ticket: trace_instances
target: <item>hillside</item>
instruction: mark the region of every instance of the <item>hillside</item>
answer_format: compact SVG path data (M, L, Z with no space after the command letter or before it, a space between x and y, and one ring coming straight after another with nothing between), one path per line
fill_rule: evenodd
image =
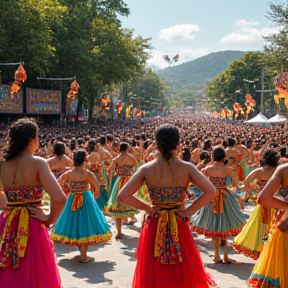
M188 62L172 67L170 67L157 71L161 79L165 80L168 84L175 88L180 89L205 89L207 82L214 78L224 71L229 65L232 61L240 59L245 55L245 52L239 51L222 51L220 52L215 52Z

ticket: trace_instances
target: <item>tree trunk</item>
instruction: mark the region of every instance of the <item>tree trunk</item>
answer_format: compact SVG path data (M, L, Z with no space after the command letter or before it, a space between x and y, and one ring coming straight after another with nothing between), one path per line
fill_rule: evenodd
M95 96L90 95L89 100L88 104L89 102L88 116L88 121L90 122L92 119L93 114L93 110L95 102Z

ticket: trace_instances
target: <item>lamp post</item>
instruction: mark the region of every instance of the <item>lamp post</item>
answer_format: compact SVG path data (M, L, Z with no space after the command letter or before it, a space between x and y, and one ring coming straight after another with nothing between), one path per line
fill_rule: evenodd
M264 69L262 69L261 78L261 90L255 90L255 92L259 92L261 93L260 104L260 111L263 113L265 109L264 102L264 93L268 92L272 92L276 91L275 89L269 90L265 90L264 87L264 78L265 74L264 73Z
M254 80L249 80L245 78L243 80L246 84L247 82L247 88L248 86L247 93L248 95L249 93L249 84L253 84L257 82L258 80L259 82L259 78L255 78ZM263 73L263 70L262 71Z

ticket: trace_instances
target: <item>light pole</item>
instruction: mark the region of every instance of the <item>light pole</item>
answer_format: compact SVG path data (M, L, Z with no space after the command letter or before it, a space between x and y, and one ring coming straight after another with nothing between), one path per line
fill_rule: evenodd
M261 93L260 104L260 111L263 113L265 109L264 104L264 93L269 92L274 92L275 90L276 89L269 90L265 90L264 87L264 78L265 74L264 73L264 69L262 69L261 78L261 90L255 90L255 92L259 92Z
M247 83L248 90L247 88L247 94L249 94L249 84L253 84L258 81L260 80L257 78L256 78L253 80L249 80L245 78L242 80L246 83ZM263 73L263 70L262 71ZM254 88L255 90L255 87Z

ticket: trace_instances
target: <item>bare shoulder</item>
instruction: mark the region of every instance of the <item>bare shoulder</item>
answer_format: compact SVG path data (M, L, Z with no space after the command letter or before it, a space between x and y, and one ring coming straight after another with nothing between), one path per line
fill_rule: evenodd
M96 177L94 175L90 170L86 169L86 173L87 172L89 177L94 177L92 178Z
M186 161L184 161L180 159L177 160L179 165L187 169L197 169L197 168L193 163Z
M51 158L50 158L47 160L45 158L38 156L33 156L33 160L32 161L37 165L42 166L46 166L49 164L46 162L50 159L53 159Z
M120 155L119 153L115 158L112 159L112 161L117 161L119 159Z
M275 173L279 173L282 177L283 176L285 175L286 177L288 170L288 163L284 163L284 164L279 165L276 170Z
M201 170L205 171L208 171L214 168L213 164L210 164L206 165L206 167Z
M131 160L132 158L132 160L137 162L137 160L135 156L133 154L129 153L128 154L130 158Z
M145 165L139 166L141 167L137 170L140 171L138 170L145 171L149 171L153 168L156 168L157 162L157 160L155 159L151 161L148 161L150 162L143 164Z

